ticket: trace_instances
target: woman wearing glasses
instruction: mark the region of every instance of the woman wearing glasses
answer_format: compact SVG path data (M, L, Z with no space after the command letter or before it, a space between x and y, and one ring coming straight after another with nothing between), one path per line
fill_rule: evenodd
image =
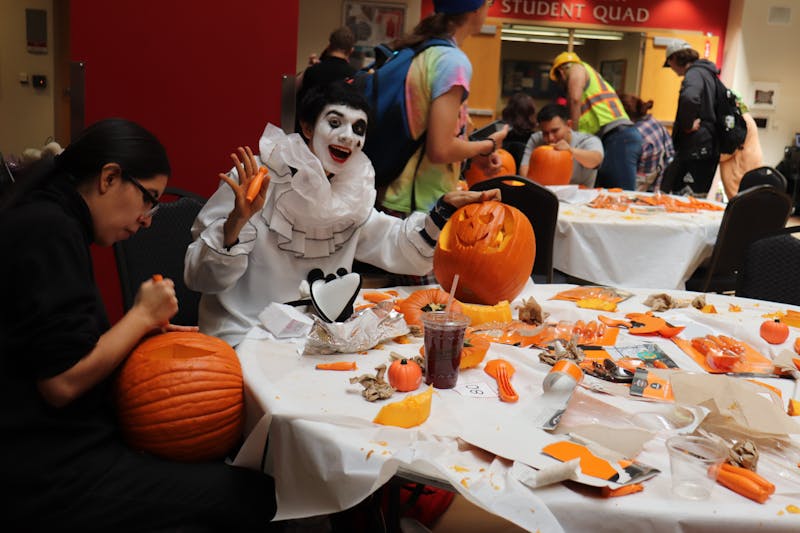
M197 523L226 530L264 529L275 512L273 480L257 472L246 471L223 464L176 464L130 450L121 442L110 394L112 375L137 343L177 313L177 302L171 280L143 282L132 309L116 324L110 327L93 274L90 244L109 246L148 227L171 170L164 148L154 136L135 123L112 118L90 126L57 157L40 161L17 183L0 207L0 247L6 251L0 265L0 281L4 302L0 309L0 470L12 492L0 504L3 524L15 531L148 531L176 525Z

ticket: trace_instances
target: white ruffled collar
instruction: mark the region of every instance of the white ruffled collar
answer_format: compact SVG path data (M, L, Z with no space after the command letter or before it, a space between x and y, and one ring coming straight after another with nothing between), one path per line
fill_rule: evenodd
M311 151L301 136L295 133L288 135L272 124L268 124L259 142L260 157L270 170L270 181L265 205L261 215L268 227L277 233L279 248L304 258L326 257L338 251L353 235L369 216L375 202L374 170L367 156L360 152L351 157L341 171L329 180L326 175L319 160Z

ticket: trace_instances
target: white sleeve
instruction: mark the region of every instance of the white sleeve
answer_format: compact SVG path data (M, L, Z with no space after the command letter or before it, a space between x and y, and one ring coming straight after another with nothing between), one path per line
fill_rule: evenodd
M221 292L233 286L247 269L249 257L257 241L257 230L252 220L247 222L240 232L238 242L228 249L224 245L224 235L223 226L234 205L235 196L232 190L225 182L221 182L220 186L199 213L192 226L193 241L188 248L185 256L184 279L187 286L193 290L205 293L216 293Z
M405 219L394 217L373 209L360 234L355 259L373 265L393 273L411 275L423 275L431 271L434 247L440 231L428 213L414 212ZM427 234L434 245L423 236L423 232Z

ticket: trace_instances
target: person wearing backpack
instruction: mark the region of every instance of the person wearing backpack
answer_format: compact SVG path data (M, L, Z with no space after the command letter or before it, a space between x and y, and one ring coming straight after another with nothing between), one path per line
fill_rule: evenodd
M700 59L698 52L685 41L676 38L667 46L664 67L669 67L679 76L684 77L680 90L677 110L672 133L676 156L663 175L662 188L665 192L680 192L696 194L707 193L713 180L720 157L715 110L717 102L716 96L719 71L714 63L706 59Z
M738 193L741 180L747 171L763 166L763 154L759 138L757 126L747 107L737 95L737 101L746 124L746 136L742 148L731 154L721 154L719 163L720 175L726 198L730 199Z
M508 126L482 140L466 141L467 112L466 104L472 72L471 63L459 46L468 36L478 33L485 22L492 0L434 0L434 13L422 20L410 34L390 44L393 50L425 46L426 41L437 38L441 40L440 44L426 47L414 56L404 80L405 102L405 117L410 137L415 140L424 139L403 166L398 176L382 187L381 176L377 174L378 205L381 209L396 216L405 217L415 211L428 211L442 195L457 188L463 160L474 158L485 158L481 163L492 168L500 168L500 161L494 150L500 147L508 131ZM385 141L364 148L374 162L380 158L380 154L401 148ZM371 131L372 140L380 138L380 132ZM395 139L400 139L401 133L393 132Z

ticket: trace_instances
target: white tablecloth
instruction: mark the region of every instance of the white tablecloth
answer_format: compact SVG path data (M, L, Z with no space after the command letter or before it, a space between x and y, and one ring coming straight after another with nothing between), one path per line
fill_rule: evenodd
M373 372L374 367L389 360L389 350L410 356L417 354L421 343L403 344L390 343L367 353L324 356L301 356L301 343L268 339L262 329L254 329L238 349L245 377L248 437L235 463L264 470L275 475L279 520L335 512L355 505L390 479L398 470L426 474L447 482L472 502L529 530L554 531L697 531L705 528L730 531L800 531L800 516L786 512L787 505L800 503L800 471L770 477L779 490L762 506L717 485L709 501L693 502L678 499L671 494L664 432L647 442L637 459L663 472L646 483L643 493L606 500L576 484L559 484L533 490L519 481L521 473L543 460L538 448L530 445L530 438L564 440L531 426L528 410L535 408L549 367L539 362L536 350L493 344L485 360L503 356L517 367L512 382L521 398L517 404L505 404L494 398L472 399L452 390L435 390L430 418L420 426L408 430L371 423L382 404L366 402L361 395L362 386L349 384L348 377ZM669 311L676 324L681 316L735 335L768 355L790 346L799 332L794 329L784 346L770 347L757 336L762 314L787 306L709 294L708 299L720 312L709 316L692 308ZM575 392L561 426L597 422L617 427L636 427L630 418L633 413L653 410L656 404L599 394L582 388ZM533 295L556 320L593 320L598 312L578 308L571 302L548 299L567 285L528 285L521 296ZM655 341L685 370L699 370L699 366L667 339L621 335L618 344ZM497 444L518 458L516 463L469 445L456 436L496 436ZM615 317L648 309L641 303L650 290L634 290L635 296L619 305L618 313L603 313ZM358 361L358 372L316 371L315 363L334 360ZM461 372L458 383L494 383L479 367ZM764 379L782 390L784 401L796 396L795 381L784 379ZM727 311L729 302L736 302L743 310L737 313ZM266 457L263 452L267 435L270 440ZM399 288L403 295L414 289Z
M655 211L646 214L591 208L584 204L570 204L563 201L560 205L554 247L554 268L570 275L604 285L672 289L683 289L686 281L700 264L711 255L724 211L699 211L695 213L672 213Z

